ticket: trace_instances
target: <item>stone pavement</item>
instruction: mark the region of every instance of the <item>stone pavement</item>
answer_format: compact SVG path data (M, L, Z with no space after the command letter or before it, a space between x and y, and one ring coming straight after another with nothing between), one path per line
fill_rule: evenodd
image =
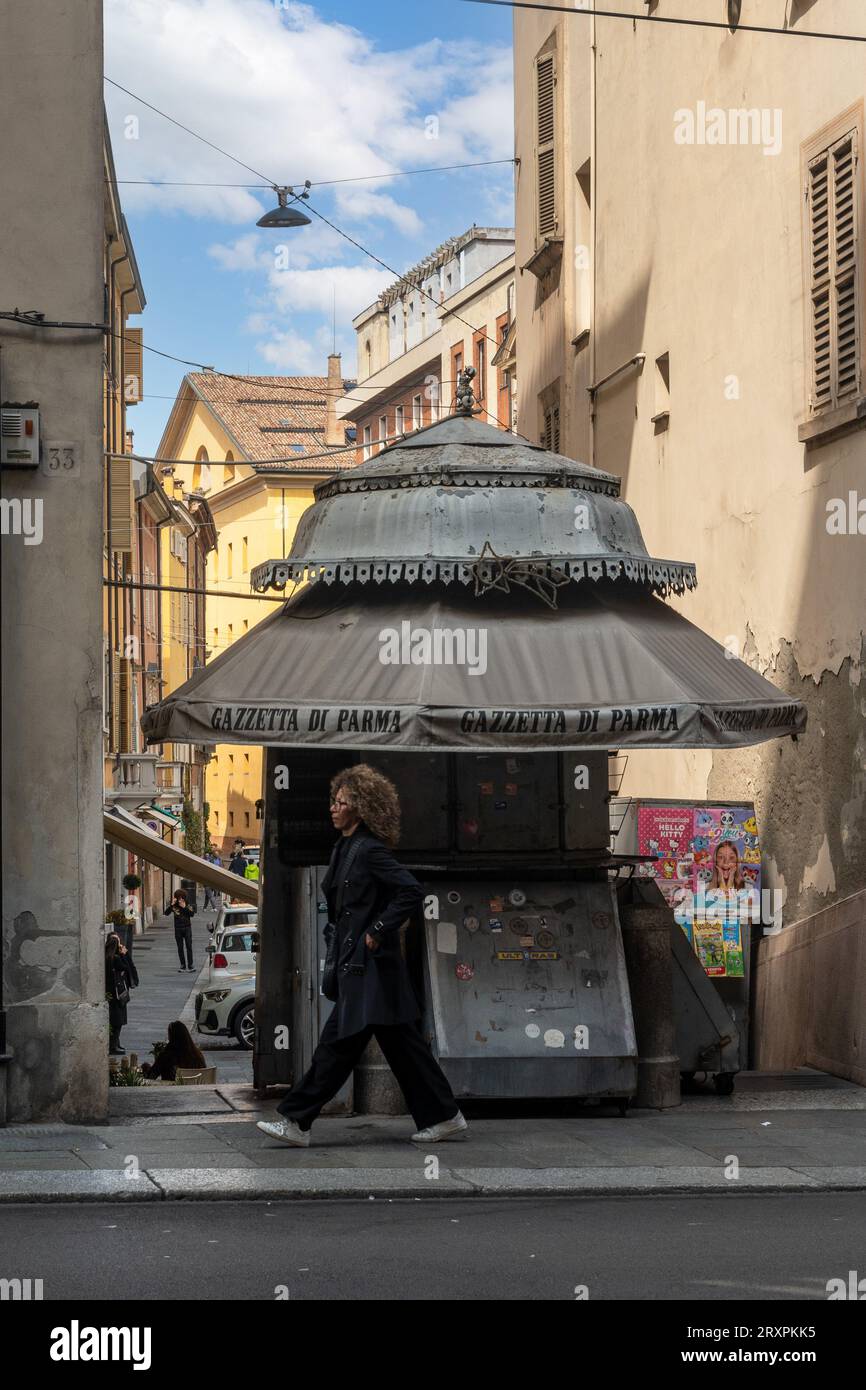
M249 1085L112 1089L109 1125L31 1124L0 1129L0 1201L284 1200L294 1198L421 1198L487 1195L589 1195L866 1190L866 1089L808 1069L777 1075L740 1074L733 1096L717 1097L711 1090L685 1098L682 1107L662 1113L636 1109L623 1119L602 1107L559 1104L464 1105L471 1128L466 1141L417 1147L408 1140L413 1128L410 1117L325 1117L316 1122L310 1149L294 1150L270 1140L255 1127L256 1118L273 1116L276 1098L260 1101Z
M139 987L132 991L128 1012L129 1022L122 1031L121 1042L127 1053L137 1052L140 1062L151 1061L153 1041L166 1039L167 1025L176 1018L183 1021L204 1053L207 1065L217 1067L218 1083L252 1083L252 1052L241 1048L235 1039L210 1037L195 1032L194 1000L196 992L207 979L208 963L206 948L210 940L208 925L215 921L216 910L201 908L203 895L199 893L199 909L192 920L193 942L193 961L197 973L180 973L172 921L160 916L149 931L134 940L133 956L140 980Z

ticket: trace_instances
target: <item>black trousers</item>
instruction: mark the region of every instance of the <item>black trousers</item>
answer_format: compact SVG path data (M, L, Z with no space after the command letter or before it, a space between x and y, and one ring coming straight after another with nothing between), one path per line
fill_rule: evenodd
M437 1063L416 1022L387 1026L374 1024L347 1038L337 1039L336 1009L326 1023L308 1071L278 1107L279 1114L296 1122L303 1131L309 1129L325 1104L334 1097L358 1063L371 1037L375 1037L399 1085L418 1129L424 1129L455 1116L459 1108L446 1078Z
M175 925L175 936L181 968L192 967L192 936L191 923L184 926ZM184 958L184 946L186 950L186 962Z

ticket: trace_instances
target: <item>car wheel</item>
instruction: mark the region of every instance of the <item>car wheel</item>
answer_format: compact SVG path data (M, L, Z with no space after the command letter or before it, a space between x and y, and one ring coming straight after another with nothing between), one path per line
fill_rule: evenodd
M247 1050L252 1050L254 1041L254 1002L250 1002L239 1009L234 1018L232 1028L235 1037L242 1047Z

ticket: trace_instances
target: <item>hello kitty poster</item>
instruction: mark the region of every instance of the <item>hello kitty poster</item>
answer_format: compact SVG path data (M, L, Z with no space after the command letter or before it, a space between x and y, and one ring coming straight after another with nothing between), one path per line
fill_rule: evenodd
M654 856L654 862L640 866L641 875L654 878L710 975L744 978L741 920L748 910L753 915L761 900L761 855L759 834L753 806L669 806L642 804L638 806L638 853ZM711 931L706 920L724 920L724 931Z

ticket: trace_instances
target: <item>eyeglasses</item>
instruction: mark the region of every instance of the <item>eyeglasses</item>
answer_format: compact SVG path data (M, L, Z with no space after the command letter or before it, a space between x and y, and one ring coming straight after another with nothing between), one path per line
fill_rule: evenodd
M330 803L331 807L335 807L348 808L350 804L344 800L335 800Z

